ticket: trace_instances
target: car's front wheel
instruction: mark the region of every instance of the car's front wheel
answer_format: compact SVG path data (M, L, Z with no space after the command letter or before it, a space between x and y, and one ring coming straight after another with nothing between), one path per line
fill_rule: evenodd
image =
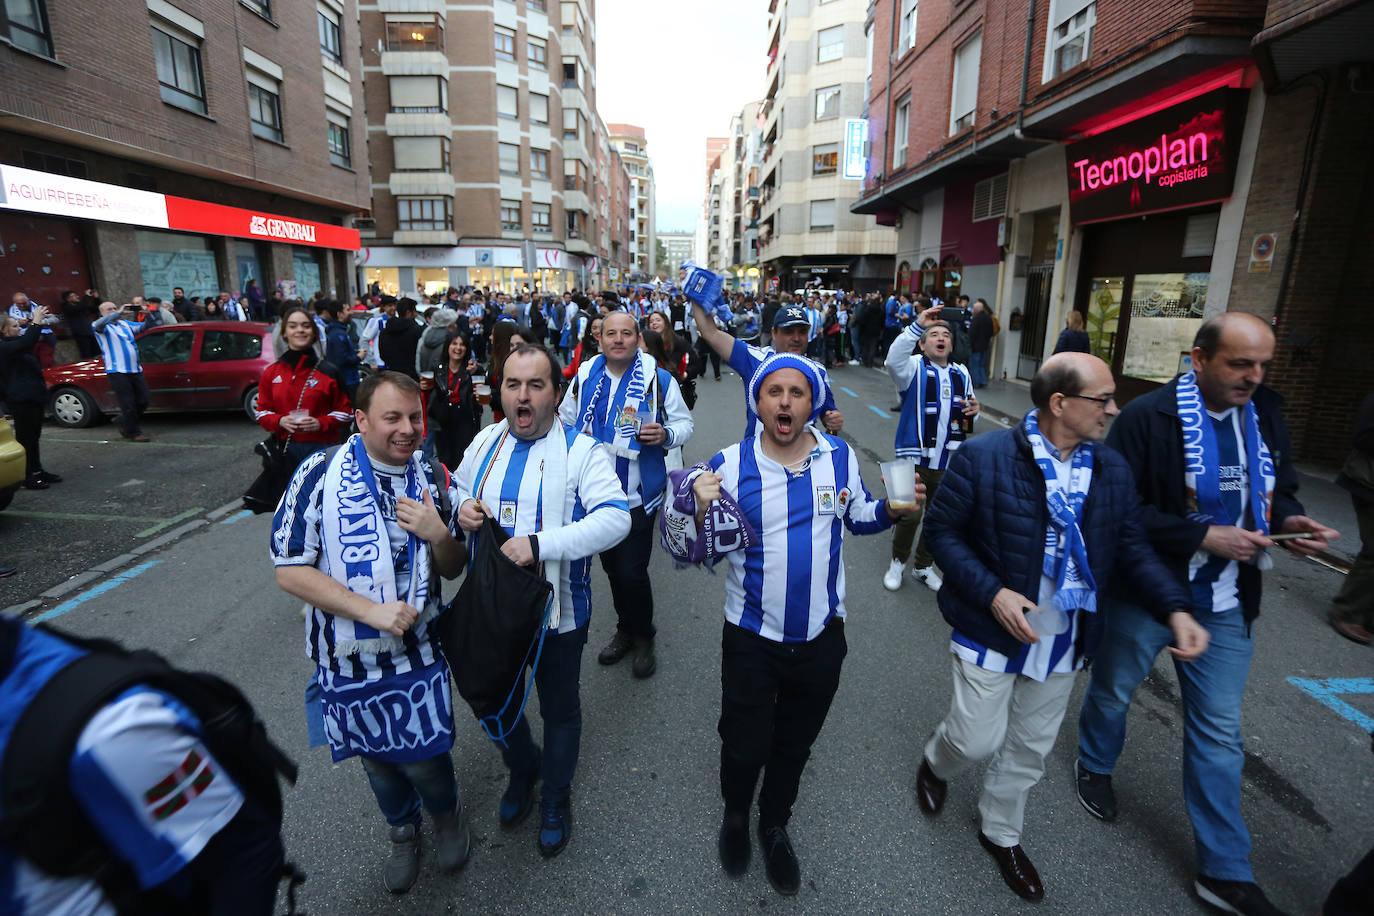
M92 397L83 390L73 387L64 387L58 389L51 394L49 401L49 411L60 426L71 428L85 428L94 424L100 414L99 408Z
M258 386L253 384L245 392L242 398L242 407L249 419L256 422L257 418Z

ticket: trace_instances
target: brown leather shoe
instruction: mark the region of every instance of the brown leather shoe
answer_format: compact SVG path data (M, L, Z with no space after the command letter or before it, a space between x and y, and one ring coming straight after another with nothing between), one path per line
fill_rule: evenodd
M1349 621L1342 620L1333 614L1328 614L1328 622L1337 633L1354 642L1364 645L1370 645L1374 640L1374 635L1362 625Z
M919 806L923 812L932 816L938 814L944 803L947 791L947 781L937 778L924 756L918 770L916 785L916 794Z
M980 830L979 841L997 863L1006 884L1018 895L1033 902L1040 902L1044 896L1044 889L1037 871L1021 846L1002 847L993 843Z

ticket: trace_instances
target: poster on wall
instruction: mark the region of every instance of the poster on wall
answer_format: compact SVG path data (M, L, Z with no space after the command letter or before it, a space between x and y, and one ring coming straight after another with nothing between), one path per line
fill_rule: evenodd
M1135 275L1130 304L1130 322L1122 373L1127 376L1162 382L1171 380L1178 370L1180 354L1191 350L1192 342L1203 320L1209 277L1207 273L1164 273Z
M218 292L217 270L214 253L202 250L182 250L174 252L139 252L144 294L159 297L170 303L173 289L178 286L183 288L187 297L214 297Z
M317 291L322 291L320 267L317 262L309 259L295 258L293 263L296 285L307 297L312 295Z
M248 279L257 279L259 288L262 289L261 272L256 258L251 256L238 255L236 260L238 283L236 290L240 295L246 290Z

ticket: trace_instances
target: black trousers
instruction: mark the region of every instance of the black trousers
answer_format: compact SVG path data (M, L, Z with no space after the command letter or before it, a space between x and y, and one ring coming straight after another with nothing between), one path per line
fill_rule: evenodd
M653 595L648 570L654 539L654 524L657 512L646 513L642 507L631 508L631 531L620 544L600 554L602 566L607 575L618 620L617 628L633 638L653 639L656 630L653 624Z
M702 374L704 377L706 361L709 359L713 369L714 378L718 380L720 377L720 367L721 363L719 354L711 347L703 337L699 337L696 346L699 356L699 362L702 367Z
M149 405L149 391L143 373L110 372L106 375L120 409L119 425L124 436L135 436L142 432L139 420Z
M836 618L812 642L794 644L775 642L726 621L722 637L722 711L718 727L721 738L721 789L727 814L747 815L761 769L764 778L758 799L760 827L785 826L790 818L804 768L836 692L847 647L842 620Z
M94 335L89 333L83 334L79 334L73 333L72 338L76 345L80 359L87 359L96 357L100 355L98 344Z
M26 449L26 474L31 477L42 470L39 447L44 410L43 403L25 403L10 401L7 406L13 418L15 440Z

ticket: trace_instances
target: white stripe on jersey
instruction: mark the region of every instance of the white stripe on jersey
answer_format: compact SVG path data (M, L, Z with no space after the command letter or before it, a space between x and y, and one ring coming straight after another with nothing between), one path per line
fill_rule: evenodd
M141 366L134 334L143 329L144 323L132 322L117 318L94 332L101 349L106 373L141 373Z
M730 447L710 459L711 467L723 477L721 487L732 494L760 540L752 547L727 554L730 565L726 586L725 616L728 621L777 642L802 642L816 638L833 617L845 618L845 575L842 552L843 524L858 534L877 533L892 525L881 502L872 499L861 479L857 457L842 440L822 435L815 427L808 427L818 444L803 472L793 473L763 454L761 442L755 437Z

